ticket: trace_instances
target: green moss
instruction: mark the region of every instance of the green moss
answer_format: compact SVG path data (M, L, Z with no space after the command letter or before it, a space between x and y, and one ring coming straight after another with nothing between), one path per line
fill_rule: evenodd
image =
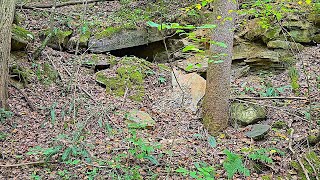
M19 26L15 25L13 25L12 28L12 41L11 46L12 50L19 50L25 48L28 43L33 41L34 39L34 34L31 32Z
M96 38L99 39L100 39L112 36L114 34L121 31L121 28L119 27L109 27L100 32L95 35Z
M32 70L25 67L23 67L18 65L14 65L10 67L10 75L17 76L18 80L25 84L26 83L32 82L31 81L35 76L34 72Z
M132 57L123 57L118 64L119 66L116 71L116 76L112 77L108 77L102 72L96 73L96 81L106 86L106 92L113 95L123 97L127 92L127 97L132 100L137 101L143 101L144 91L145 93L144 84L145 72L150 69L149 62L138 58Z
M161 70L170 71L171 71L171 68L167 66L164 64L158 64L158 66Z
M288 127L286 122L281 120L279 120L277 121L272 124L272 128L283 129Z
M91 35L91 31L87 30L86 32L82 33L81 33L79 41L79 45L82 47L87 47L87 45L89 41Z

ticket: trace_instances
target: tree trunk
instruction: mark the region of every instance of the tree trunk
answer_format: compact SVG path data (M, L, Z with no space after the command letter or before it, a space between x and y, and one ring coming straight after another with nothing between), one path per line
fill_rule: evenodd
M7 100L8 96L8 90L7 92L8 86L8 62L10 57L11 41L11 28L13 20L14 14L15 4L15 0L0 0L0 108L8 108Z
M234 31L233 33L235 15L235 11L237 7L235 0L216 0L213 4L213 24L216 24L217 26L213 31L211 39L217 42L221 42L226 43L227 47L222 47L212 44L210 48L212 54L225 54L225 56L221 56L218 58L213 58L214 62L209 63L209 66L207 72L207 79L206 92L203 105L204 114L203 121L204 125L208 130L210 134L215 134L220 131L224 129L228 126L229 114L230 81L232 56L233 42ZM223 62L218 62L223 59ZM234 10L233 12L229 10Z

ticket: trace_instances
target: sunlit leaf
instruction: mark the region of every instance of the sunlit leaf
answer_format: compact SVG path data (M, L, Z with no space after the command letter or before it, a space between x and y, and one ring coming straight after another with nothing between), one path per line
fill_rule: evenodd
M148 21L147 24L148 25L151 27L158 27L160 25L156 23L151 21Z
M214 148L217 146L216 140L213 136L209 135L208 142L211 147Z

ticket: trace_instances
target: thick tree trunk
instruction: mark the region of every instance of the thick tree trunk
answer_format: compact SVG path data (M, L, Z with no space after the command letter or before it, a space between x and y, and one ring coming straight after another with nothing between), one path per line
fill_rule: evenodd
M11 28L13 20L14 14L15 4L15 0L0 0L0 108L8 108L7 100L8 96L7 87L8 89L8 62L10 57L11 41Z
M215 45L211 45L211 50L213 54L226 54L226 56L221 56L218 58L213 58L217 63L214 62L210 63L207 72L207 78L206 93L203 106L204 112L203 122L205 127L207 128L210 134L215 134L220 131L224 129L228 126L229 114L230 81L231 69L232 56L233 42L233 37L234 33L233 31L235 15L234 11L237 9L237 5L235 0L216 0L213 4L213 24L216 24L218 26L213 31L211 39L217 42L222 42L226 44L227 48ZM219 63L216 61L223 60L223 62Z

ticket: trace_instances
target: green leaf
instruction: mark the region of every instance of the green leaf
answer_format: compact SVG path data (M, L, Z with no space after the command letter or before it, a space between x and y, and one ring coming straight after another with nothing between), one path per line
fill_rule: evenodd
M152 155L150 156L146 156L143 158L149 160L152 164L157 165L159 165L159 163L157 159L153 156Z
M65 150L62 155L61 157L62 161L64 161L68 160L69 157L72 151L72 149L73 148L69 147L66 149Z
M185 70L187 71L191 71L193 69L194 65L190 63L191 64L188 64Z
M199 29L212 29L218 27L216 25L212 24L207 24L197 27Z
M187 46L184 48L183 48L182 52L194 51L198 52L201 50L197 48L193 45L189 45Z
M213 136L209 135L208 142L211 147L214 148L217 146L216 140Z
M193 178L198 179L197 172L195 171L190 171L189 175Z
M186 169L182 167L180 167L174 171L177 171L175 172L182 173L183 177L184 176L188 175L189 171Z
M151 27L159 27L160 25L154 22L150 21L148 21L147 24L148 25Z
M185 33L185 31L183 30L177 30L176 33Z

